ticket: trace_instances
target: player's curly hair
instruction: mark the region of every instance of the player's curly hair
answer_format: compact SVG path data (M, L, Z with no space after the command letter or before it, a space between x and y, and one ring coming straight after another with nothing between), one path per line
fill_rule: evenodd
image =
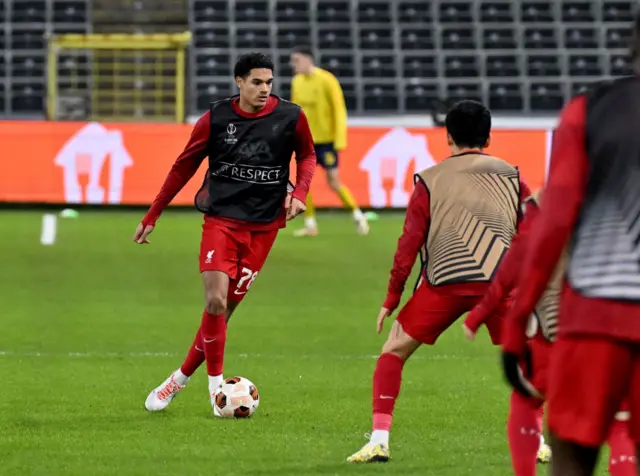
M269 69L274 72L274 64L270 57L264 54L257 52L250 52L252 53L247 53L240 56L237 61L234 68L234 77L239 77L246 78L250 73L252 69Z
M491 127L491 116L490 112L482 103L471 100L464 100L455 103L447 115L445 121L445 126L448 133L453 141L458 147L481 148L485 147L489 139Z

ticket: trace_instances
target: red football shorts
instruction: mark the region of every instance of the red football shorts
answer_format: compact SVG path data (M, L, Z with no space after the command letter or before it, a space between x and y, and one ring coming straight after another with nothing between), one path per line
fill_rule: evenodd
M201 242L199 259L200 265L200 272L207 271L220 271L228 275L230 280L228 300L238 302L242 300L256 279L266 260L278 234L278 230L268 231L252 231L230 228L225 225L214 220L205 218Z
M630 410L630 435L636 443L640 443L640 346L605 338L581 336L583 337L561 337L554 344L550 365L548 389L548 414L549 428L558 438L586 446L599 446L605 441L614 418L619 410Z
M527 382L525 386L531 385L540 395L541 399L538 403L542 404L547 393L548 389L549 368L552 345L539 331L533 338L527 341L527 348L529 352L529 359L521 359L520 364L523 379Z
M469 311L482 300L483 295L463 296L444 293L436 287L430 285L424 278L420 283L410 299L400 311L398 315L397 320L407 334L414 339L424 344L430 345L434 344L441 334L445 332L460 316ZM488 328L493 344L499 343L499 339L501 324L501 311L484 323Z

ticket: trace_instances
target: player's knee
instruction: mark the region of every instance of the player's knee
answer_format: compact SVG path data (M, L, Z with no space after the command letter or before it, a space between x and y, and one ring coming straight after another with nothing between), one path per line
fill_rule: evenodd
M409 346L400 339L390 338L384 344L382 349L382 353L389 353L395 355L404 361L406 361L409 357L413 351L411 350Z
M213 315L218 315L225 314L227 310L227 296L217 293L207 293L205 307L206 312Z
M334 192L339 192L341 188L341 184L339 179L337 177L329 176L328 175L327 180L328 184L332 190L336 191Z

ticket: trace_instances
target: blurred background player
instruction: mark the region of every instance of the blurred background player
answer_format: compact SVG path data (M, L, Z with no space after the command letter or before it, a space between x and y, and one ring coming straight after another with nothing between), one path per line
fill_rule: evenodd
M445 120L448 141L452 155L436 165L415 175L415 187L408 206L403 231L398 243L386 298L378 316L377 331L381 332L384 320L397 308L417 255L421 254L422 268L416 290L399 314L382 349L373 377L373 430L369 442L360 450L348 458L348 462L363 463L390 460L389 435L395 403L400 391L402 370L405 362L421 344L433 345L441 334L464 313L472 309L482 298L498 265L508 249L516 230L520 214L521 196L527 197L531 192L520 179L518 170L505 162L482 152L490 143L491 115L487 108L476 101L461 101L452 108ZM499 321L487 323L493 342L499 343Z
M327 183L340 198L345 207L351 210L359 233L364 235L370 231L366 217L358 206L350 190L339 179L339 152L347 147L347 112L342 89L339 82L332 73L316 66L311 48L302 46L294 49L291 54L291 62L294 73L291 85L291 101L300 105L307 116L314 141L317 163L325 169ZM306 200L305 227L295 232L295 236L314 236L318 234L318 228L313 200L309 193Z
M521 322L530 314L544 291L565 247L571 243L559 315L558 337L551 357L548 388L548 422L552 437L552 475L578 476L594 474L600 448L614 423L617 410L627 396L630 409L630 434L636 445L640 444L640 219L640 136L640 10L633 24L631 56L633 75L594 86L591 90L574 98L563 109L554 137L549 176L538 218L531 234L522 272L517 285L518 293L506 321ZM525 350L522 342L515 341L503 349L506 354L520 354Z
M203 186L196 198L196 207L205 213L200 252L200 268L205 290L205 307L196 336L183 364L149 394L145 403L146 410L157 411L165 409L201 364L206 361L211 401L213 392L223 383L223 366L227 321L256 279L270 252L279 230L285 227L287 221L304 211L304 202L316 165L312 139L306 118L299 106L271 95L274 65L269 58L259 53L250 53L239 57L233 72L240 92L238 97L228 98L212 103L209 110L199 119L183 152L177 159L150 209L135 232L134 241L139 244L149 243L147 239L163 210L196 172L205 157L209 156L209 165ZM290 195L287 190L291 157L295 151L297 165L296 187Z
M508 442L515 476L536 476L536 462L548 463L551 459L551 451L542 438L542 410L547 389L548 371L551 348L557 334L557 318L567 255L566 249L542 297L531 316L523 322L508 321L503 324L502 340L505 349L512 349L514 339L518 348L526 337L526 351L506 354L505 366L508 370L509 379L514 389L511 396L507 427ZM538 214L541 191L525 199L523 208L524 218L520 225L516 236L483 300L467 315L463 327L468 338L473 340L479 327L490 319L501 318L512 299L526 249L528 236ZM624 408L617 413L606 442L610 445L609 472L612 476L636 476L635 449L628 432L628 411Z

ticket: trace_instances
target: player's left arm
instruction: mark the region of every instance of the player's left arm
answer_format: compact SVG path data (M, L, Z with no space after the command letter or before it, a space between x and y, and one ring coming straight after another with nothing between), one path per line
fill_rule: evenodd
M337 152L345 149L347 145L347 110L343 90L337 78L331 74L327 76L327 86L331 103L331 109L333 114L334 132L334 147Z
M501 262L493 280L481 302L475 306L467 316L464 323L469 332L465 331L468 337L472 338L480 327L486 322L501 308L504 301L508 299L516 286L526 251L529 235L539 211L538 207L533 201L529 201L526 206L526 213L522 214L523 218L519 227L518 233L514 237L508 250Z
M548 182L541 200L539 216L532 231L517 286L517 295L513 306L507 316L504 328L503 352L507 353L518 354L525 349L527 319L546 288L549 280L572 233L583 201L589 171L585 140L585 117L586 97L580 96L570 102L562 112L554 137Z
M310 188L311 183L316 167L316 155L312 137L307 118L304 112L301 109L295 131L294 138L295 143L294 148L297 168L296 169L296 182L295 187L291 195L286 204L287 212L287 219L293 218L306 209L305 200Z

